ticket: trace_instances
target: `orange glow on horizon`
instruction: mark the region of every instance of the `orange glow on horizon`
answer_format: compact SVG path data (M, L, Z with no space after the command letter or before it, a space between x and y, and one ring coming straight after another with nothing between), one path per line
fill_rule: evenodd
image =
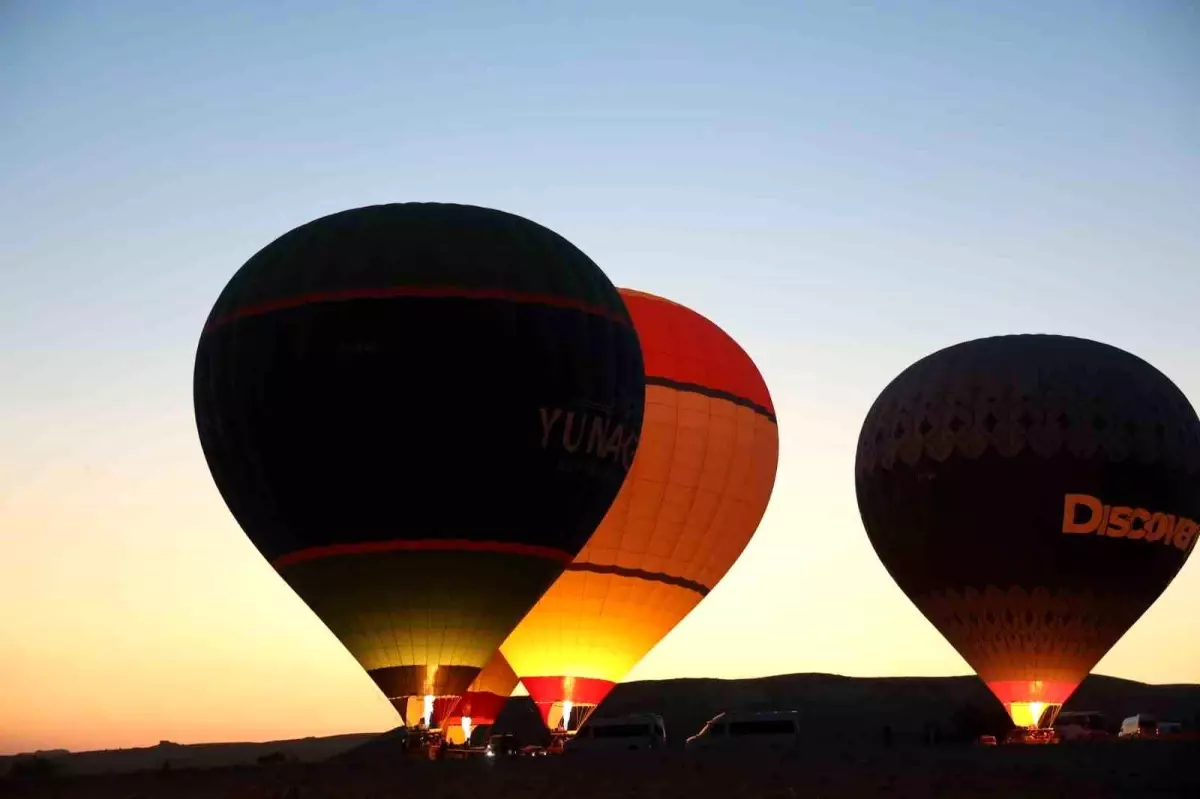
M51 415L28 426L57 432L16 466L0 459L5 479L0 500L0 604L23 612L0 614L0 754L58 748L75 750L151 746L164 739L184 743L270 740L392 729L400 724L395 711L351 656L252 546L222 504L191 431L190 409L184 404L164 415L112 411L111 428L122 434L92 437ZM738 678L804 672L865 676L970 674L968 666L893 584L862 532L851 483L853 453L843 446L859 432L857 412L798 401L804 392L783 378L775 406L782 420L778 489L754 541L716 589L626 676L626 680L702 677ZM1098 672L1152 682L1200 682L1200 616L1187 612L1200 596L1200 568L1189 564L1162 597L1099 665ZM98 411L81 399L66 417L83 418ZM827 608L823 613L794 616L796 606Z

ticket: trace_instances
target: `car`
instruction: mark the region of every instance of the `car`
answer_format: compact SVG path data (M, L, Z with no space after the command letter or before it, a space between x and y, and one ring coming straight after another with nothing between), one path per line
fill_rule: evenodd
M1098 711L1065 711L1059 713L1053 725L1062 741L1067 742L1087 741L1100 739L1108 736L1106 731L1107 721L1104 715Z
M769 749L784 749L796 746L801 730L799 714L793 710L786 711L724 712L719 714L704 725L700 731L686 740L685 748L689 750Z
M998 742L995 735L981 735L978 740L978 744L988 746L996 746Z
M1177 737L1181 735L1183 731L1182 723L1176 722L1171 722L1159 721L1157 725L1158 736L1161 737L1167 736L1172 737Z
M486 757L504 757L515 756L519 753L521 746L515 735L511 733L504 733L492 735L486 748L485 753Z
M590 719L570 738L564 742L562 749L564 755L590 752L641 751L663 749L666 745L665 725L661 716L650 713L642 713L614 718Z

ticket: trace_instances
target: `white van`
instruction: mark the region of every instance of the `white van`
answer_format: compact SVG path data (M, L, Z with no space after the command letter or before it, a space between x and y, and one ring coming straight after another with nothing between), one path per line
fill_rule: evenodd
M1124 719L1117 737L1126 739L1133 738L1155 737L1158 733L1158 724L1156 719L1146 714L1140 714Z
M768 711L764 712L742 712L722 713L712 719L695 735L687 739L685 747L690 750L741 749L783 749L795 746L801 731L799 714L795 711Z
M563 753L602 752L640 750L662 750L666 744L665 725L660 715L645 713L616 718L590 719L563 745Z

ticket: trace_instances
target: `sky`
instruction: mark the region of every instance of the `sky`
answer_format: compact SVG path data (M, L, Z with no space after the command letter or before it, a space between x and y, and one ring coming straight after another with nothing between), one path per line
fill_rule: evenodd
M966 674L971 670L889 579L863 532L852 487L855 444L863 417L885 383L914 360L957 341L1010 332L1064 333L1103 340L1147 358L1200 404L1200 7L1188 2L669 2L208 2L0 2L0 607L0 752L280 738L391 728L397 717L364 672L252 547L216 493L197 439L190 393L199 330L221 287L248 256L295 225L346 208L391 201L440 200L499 207L548 225L587 252L617 284L672 297L716 321L751 353L771 389L780 423L781 455L774 496L755 538L721 585L629 675L629 679L823 672L860 676ZM1096 672L1156 683L1200 681L1200 566L1190 562L1149 613L1099 663Z

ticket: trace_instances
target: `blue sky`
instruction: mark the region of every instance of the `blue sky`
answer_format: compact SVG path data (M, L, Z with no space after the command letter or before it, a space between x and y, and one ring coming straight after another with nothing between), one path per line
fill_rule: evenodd
M445 200L501 207L551 226L589 253L617 284L669 296L709 316L744 344L766 377L779 409L782 454L776 493L758 536L723 585L641 665L633 677L827 670L845 673L965 673L966 667L893 586L865 540L854 502L851 469L859 423L879 390L912 360L955 341L1004 332L1061 332L1101 339L1150 359L1200 405L1200 7L1187 2L630 3L33 2L0 5L0 604L35 607L26 620L0 619L0 646L19 654L0 668L0 706L30 692L58 650L46 640L86 640L115 676L126 662L142 664L124 702L159 714L175 686L164 674L180 658L218 667L241 687L205 692L207 707L253 706L264 720L283 707L261 697L285 666L294 680L342 680L344 654L244 541L208 478L192 424L190 369L201 324L226 279L257 249L295 225L344 208L386 201ZM1099 670L1150 681L1200 681L1200 649L1179 651L1171 641L1200 638L1200 623L1183 611L1200 599L1200 573L1191 565ZM385 713L358 674L344 680L349 710L318 725L323 731L386 725ZM828 600L831 573L841 577L846 610L821 622L794 610ZM279 731L268 722L186 730L179 737ZM287 628L292 637L272 648L245 646L263 631ZM29 718L59 724L54 707L24 705ZM185 625L202 645L161 643ZM730 644L714 655L703 650L714 635ZM61 712L85 701L68 690ZM782 626L800 643L778 646Z

